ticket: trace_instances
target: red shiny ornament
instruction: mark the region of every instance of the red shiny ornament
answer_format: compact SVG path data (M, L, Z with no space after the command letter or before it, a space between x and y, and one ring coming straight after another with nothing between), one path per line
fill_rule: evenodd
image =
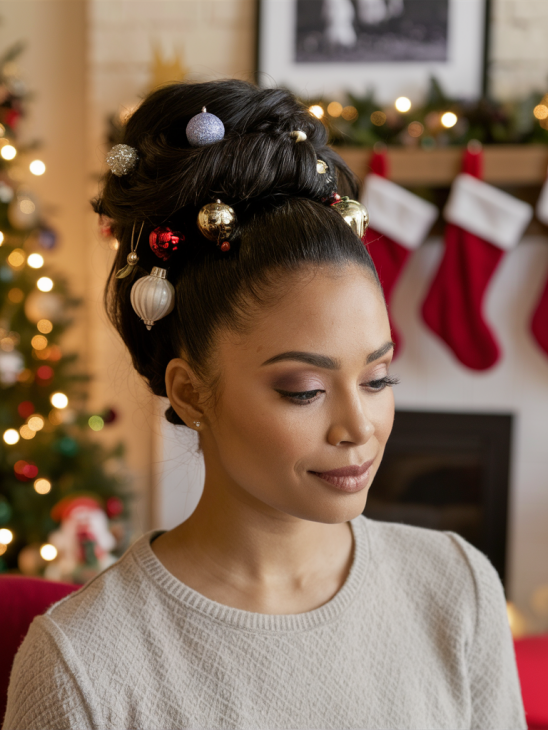
M111 497L106 500L106 505L105 505L107 516L112 519L118 516L122 513L124 508L121 500L117 497Z
M165 261L169 259L172 253L176 252L179 244L185 240L185 236L179 232L173 231L167 227L158 227L150 233L149 240L149 244L152 251L160 258Z
M23 401L18 405L17 409L19 414L23 420L27 418L35 412L35 408L33 403L29 401Z
M230 250L230 244L227 240L220 245L220 247L221 251L226 252Z
M38 380L43 381L42 384L44 384L44 381L48 381L52 379L54 375L53 369L50 366L44 365L38 368L36 372L36 376Z

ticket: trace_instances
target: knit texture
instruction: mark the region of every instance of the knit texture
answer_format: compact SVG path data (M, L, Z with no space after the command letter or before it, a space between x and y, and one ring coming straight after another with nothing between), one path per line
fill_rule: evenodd
M165 730L188 728L341 728L421 730L527 730L502 586L494 568L484 555L456 534L375 521L360 515L350 522L354 539L353 563L345 584L329 602L310 612L291 615L265 615L228 607L204 597L175 578L154 555L149 542L163 531L151 531L138 539L114 565L35 619L16 656L10 681L4 730L116 729Z

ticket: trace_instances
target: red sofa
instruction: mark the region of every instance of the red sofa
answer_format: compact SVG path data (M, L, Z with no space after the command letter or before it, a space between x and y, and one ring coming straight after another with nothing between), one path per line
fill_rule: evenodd
M46 611L49 606L80 587L76 585L47 581L43 579L8 575L0 575L0 719L4 717L10 673L14 657L34 617ZM548 635L523 638L514 642L523 698L529 730L548 730Z

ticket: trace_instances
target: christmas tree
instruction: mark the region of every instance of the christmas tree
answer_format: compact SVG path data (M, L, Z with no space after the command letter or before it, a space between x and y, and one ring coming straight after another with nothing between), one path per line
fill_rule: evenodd
M34 175L45 174L45 165L34 157L37 144L18 145L17 130L29 100L28 90L17 74L16 60L23 48L17 44L0 57L0 523L0 572L6 571L42 575L61 557L48 538L73 505L93 505L110 519L109 528L116 538L109 543L112 555L119 556L127 546L128 537L126 528L130 499L122 460L123 448L119 445L107 451L92 436L115 419L116 414L106 407L102 413L91 413L86 409L88 375L80 368L77 354L65 353L61 345L63 332L72 324L71 316L79 305L62 278L47 268L47 252L57 244L57 235L40 216L39 203L31 189L19 182L19 175L13 174L14 159L26 161ZM90 568L84 578L90 577L99 564L95 558L103 552L99 546L94 552L92 534L80 524L77 533L84 535L82 544L75 547L82 563Z

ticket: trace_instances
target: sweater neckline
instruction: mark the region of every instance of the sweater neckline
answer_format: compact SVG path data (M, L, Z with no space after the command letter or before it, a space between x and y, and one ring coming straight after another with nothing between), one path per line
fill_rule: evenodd
M224 605L206 597L182 582L167 570L152 550L151 541L167 530L151 530L140 537L131 548L133 555L150 580L160 587L163 591L184 604L189 608L216 621L234 628L256 631L285 631L292 632L309 630L323 625L339 617L356 596L364 580L370 556L368 521L365 516L359 515L348 522L352 531L354 548L351 568L344 584L328 602L317 608L307 612L296 614L265 614L252 612Z

